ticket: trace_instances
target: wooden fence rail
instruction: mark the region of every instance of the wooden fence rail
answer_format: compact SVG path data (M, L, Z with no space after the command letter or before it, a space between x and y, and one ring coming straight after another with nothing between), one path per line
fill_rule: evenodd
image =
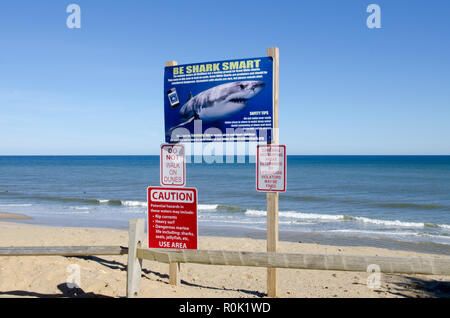
M245 266L256 267L302 269L345 271L353 271L366 272L369 265L375 264L380 267L380 272L387 273L417 274L432 275L450 275L450 258L445 259L441 258L397 257L365 256L318 254L301 254L285 253L257 252L229 251L187 250L173 250L169 251L165 250L142 248L137 248L137 258L167 263L193 263L211 265Z
M83 256L106 255L123 255L128 253L128 248L119 246L32 246L30 247L0 247L0 256Z

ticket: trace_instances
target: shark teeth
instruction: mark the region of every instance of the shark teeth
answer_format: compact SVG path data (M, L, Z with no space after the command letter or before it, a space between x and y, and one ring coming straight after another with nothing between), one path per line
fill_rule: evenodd
M238 103L245 103L249 100L248 99L242 98L234 98L229 100L231 101L229 102Z

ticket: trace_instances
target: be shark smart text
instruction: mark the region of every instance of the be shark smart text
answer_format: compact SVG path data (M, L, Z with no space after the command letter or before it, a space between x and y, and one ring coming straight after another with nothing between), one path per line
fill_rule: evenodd
M206 63L191 65L173 67L173 76L178 75L198 73L211 72L232 70L247 69L259 68L260 66L261 59L248 59L250 60L233 61L229 61L210 63Z

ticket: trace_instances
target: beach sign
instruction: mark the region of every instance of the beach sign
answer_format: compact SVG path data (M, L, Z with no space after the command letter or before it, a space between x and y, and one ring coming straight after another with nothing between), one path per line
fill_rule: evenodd
M286 145L257 145L256 180L256 186L258 191L268 192L282 192L286 191Z
M148 205L148 240L149 248L195 249L198 247L197 203L197 188L154 187L148 187L147 193Z
M279 145L279 48L270 46L267 50L267 57L238 59L180 65L175 61L166 61L164 75L164 108L165 142L171 144L189 142L261 142L270 145ZM286 150L284 145L278 151L283 155L283 160L278 167L282 171L274 173L265 165L257 168L257 190L266 192L267 210L267 252L277 252L278 240L278 203L279 191L286 191ZM270 266L267 270L267 296L278 297L277 269ZM177 281L179 277L177 263L172 263L169 268L171 280ZM149 233L152 226L149 200ZM270 152L262 153L261 162L267 157ZM187 188L170 188L175 191L187 190Z
M165 129L165 142L169 143L186 142L209 142L213 141L224 142L245 142L249 141L262 142L271 141L272 129L274 124L273 79L274 60L273 56L250 58L178 65L174 60L166 63L164 79L164 107Z
M186 182L186 169L185 150L184 145L180 144L161 144L160 161L160 184L163 186L176 186L181 187L185 186Z

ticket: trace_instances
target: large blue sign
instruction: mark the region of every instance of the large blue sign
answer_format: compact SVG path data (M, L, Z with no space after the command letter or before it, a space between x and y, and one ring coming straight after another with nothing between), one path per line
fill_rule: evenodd
M166 143L178 142L241 141L271 141L273 122L273 57L262 57L254 58L169 66L165 68L164 87L165 125Z

